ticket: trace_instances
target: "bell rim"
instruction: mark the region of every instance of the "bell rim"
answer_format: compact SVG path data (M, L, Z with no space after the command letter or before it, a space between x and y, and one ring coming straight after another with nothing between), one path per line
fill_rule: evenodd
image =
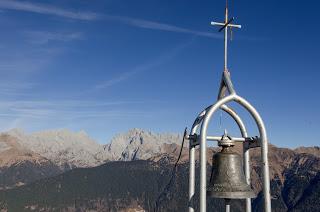
M223 192L207 191L207 196L213 198L231 199L244 199L251 198L255 198L258 196L252 191L244 191L230 192L232 191L227 192Z

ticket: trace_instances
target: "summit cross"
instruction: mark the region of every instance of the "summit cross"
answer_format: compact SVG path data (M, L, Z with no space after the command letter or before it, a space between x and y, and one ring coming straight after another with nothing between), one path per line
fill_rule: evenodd
M220 33L223 29L224 31L224 70L227 71L228 71L227 64L227 56L228 38L228 28L241 28L241 25L233 24L230 23L234 20L234 17L233 17L230 19L228 19L228 5L226 2L225 15L225 21L224 23L216 22L211 22L211 25L220 26L222 27L219 30Z

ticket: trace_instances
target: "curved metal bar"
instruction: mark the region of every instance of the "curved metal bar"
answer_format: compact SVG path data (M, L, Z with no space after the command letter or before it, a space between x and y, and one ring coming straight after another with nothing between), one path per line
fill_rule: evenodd
M271 212L270 188L269 173L269 169L267 155L268 150L267 137L265 127L263 122L260 116L253 106L243 98L236 95L236 94L232 94L225 97L216 102L213 106L209 108L209 109L204 116L200 134L200 212L206 212L206 150L207 146L206 145L206 141L208 125L215 111L216 111L223 105L230 101L234 100L247 109L254 119L258 127L260 135L262 146L261 152L262 156L264 188L263 189L264 194L265 212Z
M218 95L218 100L224 97L225 95L226 90L228 90L229 94L236 94L236 93L233 86L232 82L230 78L230 73L226 70L224 70L223 73L221 82Z
M227 113L234 119L238 126L240 130L242 137L248 137L247 133L246 128L242 120L238 114L231 108L224 104L220 108Z
M242 120L238 114L231 108L224 104L220 108L231 116L234 120L238 126L240 130L242 137L248 137L247 133L246 128ZM210 105L200 113L199 114L197 118L195 120L193 124L191 129L191 133L189 134L193 134L196 133L197 130L199 125L202 121L207 111L214 105ZM192 132L195 127L197 129L193 132Z
M222 74L222 79L220 85L218 93L218 100L224 97L225 95L226 89L227 89L224 82L223 77L224 77Z
M268 152L268 143L266 129L263 121L259 114L256 110L248 101L243 98L239 96L235 95L235 101L237 102L249 111L249 112L254 119L258 127L261 141L261 152L263 171L263 186L264 200L265 212L271 212L271 208L270 187L270 177L269 173Z
M197 127L197 129L199 125L202 121L202 120L204 117L206 113L206 111L213 105L210 105L201 112L200 112L198 116L195 120L192 126L191 130L192 132L193 128ZM197 131L193 132L196 133L196 132Z
M189 142L189 185L188 204L188 211L190 212L194 212L194 204L195 184L195 146L191 146ZM209 106L200 113L194 122L191 129L190 134L190 135L194 135L197 131L202 120L206 113L206 111L212 106Z
M217 110L223 105L232 100L233 100L235 95L230 95L223 98L218 101L213 105L209 109L206 113L202 123L200 135L200 212L206 212L206 147L207 149L206 140L206 134L209 122L211 117L213 113Z

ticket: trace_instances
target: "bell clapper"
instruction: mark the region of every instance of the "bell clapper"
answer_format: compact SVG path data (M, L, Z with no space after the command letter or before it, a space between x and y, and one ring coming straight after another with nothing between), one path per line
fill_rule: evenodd
M228 198L224 199L225 201L226 208L226 212L230 212L230 203L231 199L226 199Z

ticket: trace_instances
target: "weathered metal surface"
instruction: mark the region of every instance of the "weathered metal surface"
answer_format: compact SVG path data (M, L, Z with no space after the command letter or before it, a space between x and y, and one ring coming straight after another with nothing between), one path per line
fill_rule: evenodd
M222 152L216 153L213 157L213 166L211 175L210 182L207 188L207 196L214 198L234 199L238 199L253 198L256 196L250 186L246 182L242 164L242 159L240 155L232 151L232 147L223 146Z

